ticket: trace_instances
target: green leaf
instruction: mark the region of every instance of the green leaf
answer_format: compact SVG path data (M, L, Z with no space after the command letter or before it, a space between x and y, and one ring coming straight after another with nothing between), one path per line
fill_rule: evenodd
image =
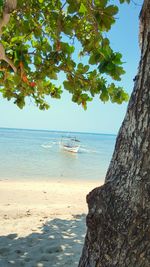
M119 64L117 65L123 64L121 60L122 56L120 53L115 53L113 58L112 61L114 64Z
M65 89L66 89L71 92L74 90L74 87L72 83L68 81L64 81L63 84Z
M57 80L57 74L53 71L48 73L48 77L54 80Z
M79 13L87 14L85 13L87 13L87 9L85 5L84 5L82 2L80 6Z
M0 7L3 7L4 3L4 0L0 0Z
M60 42L61 51L62 49L64 53L68 54L72 54L73 53L75 49L74 46L70 46L68 43Z
M78 11L80 7L80 6L77 2L77 1L68 0L67 2L69 3L68 9L68 13L71 13L72 14Z
M4 72L0 71L0 79L4 77Z
M36 65L40 65L42 62L42 58L39 56L35 56L34 59L34 64Z
M99 7L103 7L107 5L108 0L94 0L95 5Z
M83 68L84 73L88 72L89 68L89 65L85 65Z
M109 99L108 91L107 90L103 90L101 94L100 93L100 98L104 103L108 101Z
M23 96L19 95L15 101L14 100L15 105L16 103L17 105L20 109L24 109L23 108L25 105L25 101Z
M89 64L93 65L97 63L96 62L95 54L93 54L90 56L89 63Z
M18 41L23 41L25 37L26 36L16 36L11 39L11 43L20 42Z
M130 1L131 0L119 0L120 3L123 4L121 3L127 2L129 5Z
M113 16L117 14L118 12L118 7L113 5L109 5L111 6L106 7L104 12L108 14L109 16Z

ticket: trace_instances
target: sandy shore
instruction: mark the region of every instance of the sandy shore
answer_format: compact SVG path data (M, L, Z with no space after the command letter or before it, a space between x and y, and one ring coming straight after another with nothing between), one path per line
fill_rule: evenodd
M8 267L12 266L17 267L73 267L77 266L81 251L86 229L85 224L85 216L87 212L86 194L94 188L100 185L100 182L88 182L82 181L78 182L62 181L13 181L0 179L0 267Z

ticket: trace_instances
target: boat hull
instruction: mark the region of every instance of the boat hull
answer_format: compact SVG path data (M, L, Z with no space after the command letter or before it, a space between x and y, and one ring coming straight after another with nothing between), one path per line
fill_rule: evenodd
M79 147L71 147L63 145L62 148L66 151L74 153L77 153L79 149Z
M77 138L76 140L76 137L62 137L60 144L62 149L69 152L76 153L78 152L80 146L80 142Z

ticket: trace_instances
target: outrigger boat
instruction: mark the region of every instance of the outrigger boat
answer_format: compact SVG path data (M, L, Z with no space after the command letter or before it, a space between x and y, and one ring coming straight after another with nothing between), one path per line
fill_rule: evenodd
M77 139L76 138L76 137L62 137L60 144L61 148L65 150L66 151L74 153L77 153L79 149L80 145L80 141Z

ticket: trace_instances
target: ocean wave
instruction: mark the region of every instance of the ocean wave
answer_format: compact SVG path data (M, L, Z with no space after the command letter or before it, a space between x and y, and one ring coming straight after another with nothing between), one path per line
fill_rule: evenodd
M83 153L81 152L86 153L99 153L99 151L87 148L81 147L80 146L79 152Z
M46 148L51 148L53 146L50 144L42 144L41 147Z

